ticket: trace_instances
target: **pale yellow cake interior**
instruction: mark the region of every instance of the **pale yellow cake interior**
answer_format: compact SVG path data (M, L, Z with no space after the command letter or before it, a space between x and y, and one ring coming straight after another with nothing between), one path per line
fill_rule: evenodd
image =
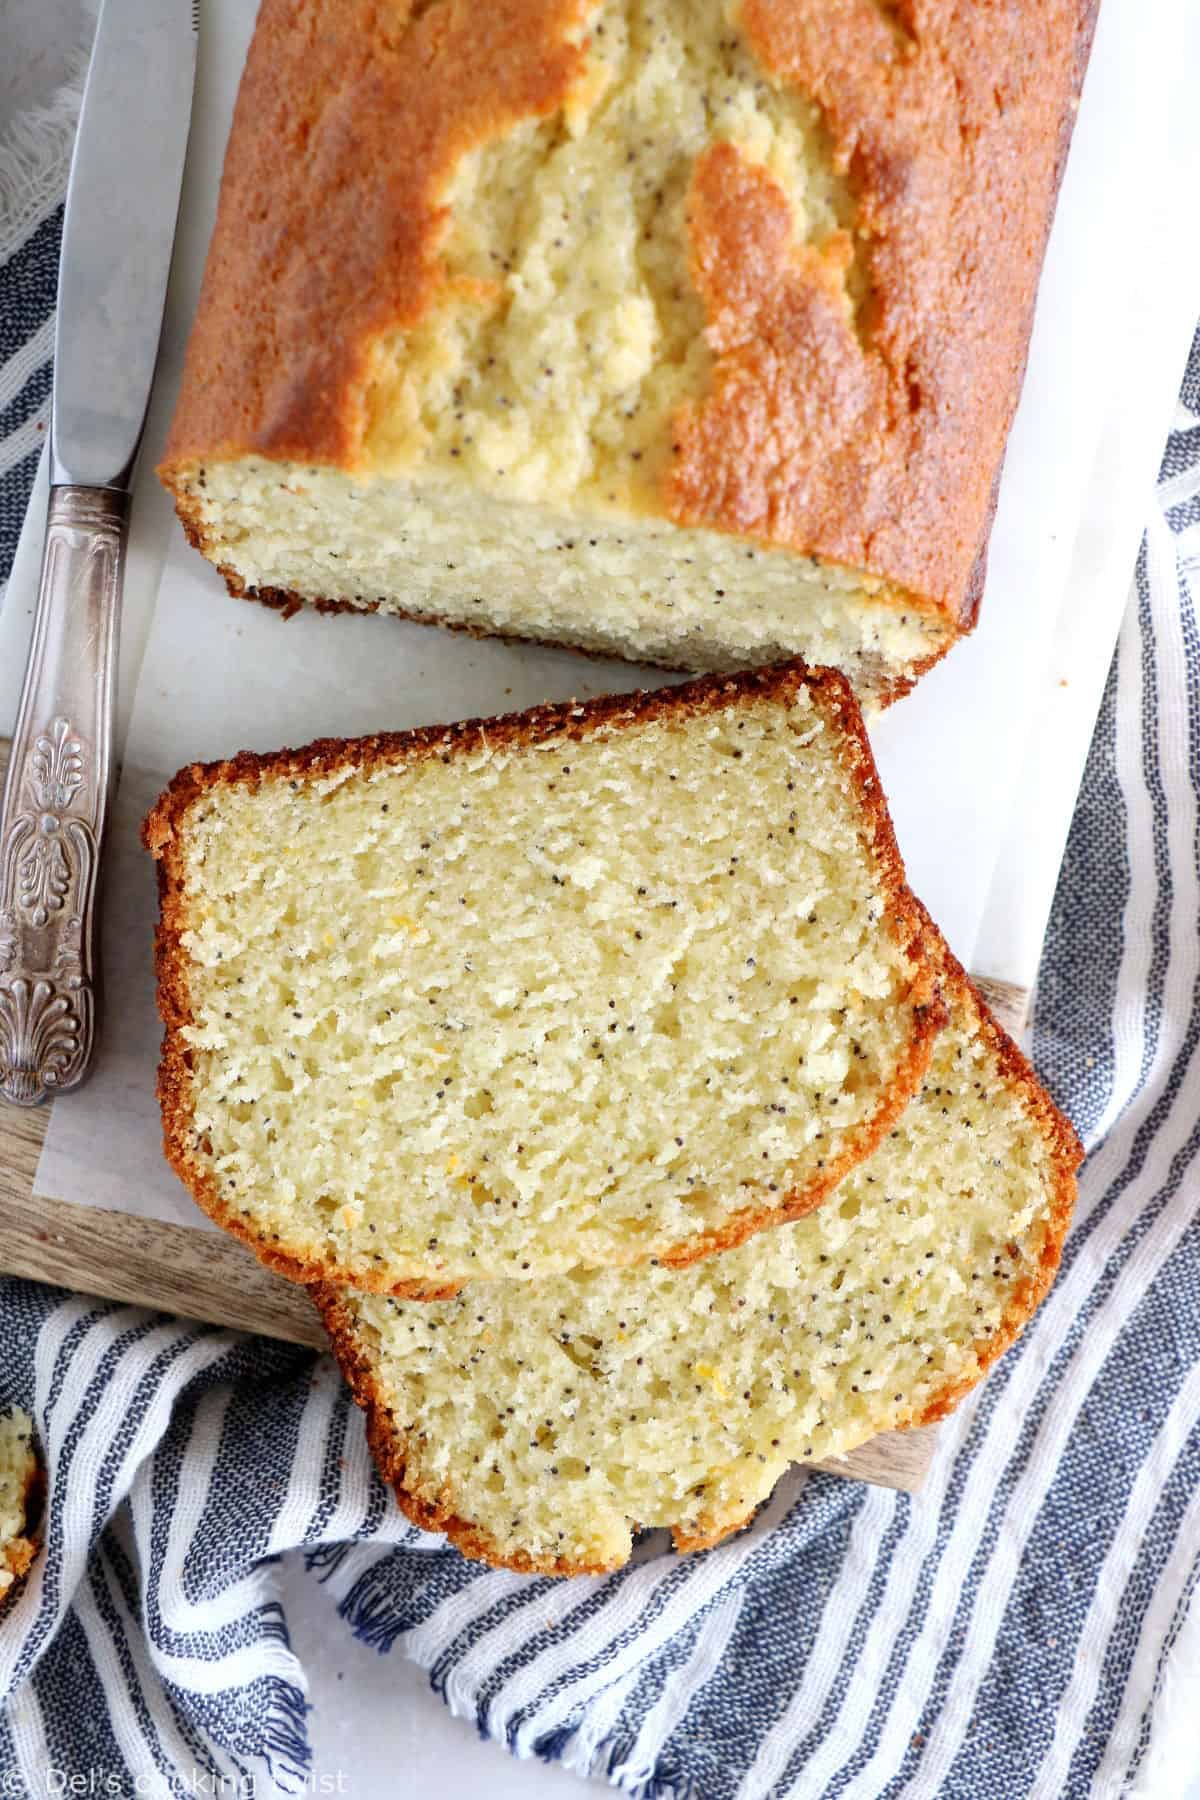
M451 216L444 251L446 282L442 302L417 329L381 341L368 398L365 462L373 471L461 481L512 500L590 512L658 510L660 479L670 460L672 416L683 403L705 396L713 371L703 302L689 275L688 194L697 157L717 143L730 143L772 175L789 199L797 244L819 245L854 219L855 205L844 177L835 173L825 128L809 100L768 80L733 22L727 0L604 0L589 18L586 70L572 107L545 120L530 120L460 162L445 198ZM851 262L845 304L852 315L859 272Z
M1053 1142L979 1030L973 1002L963 992L936 1047L926 1084L879 1149L817 1211L693 1268L579 1272L527 1289L506 1282L469 1288L453 1301L424 1305L346 1291L341 1300L403 1449L405 1489L474 1526L490 1555L561 1560L570 1565L610 1566L626 1559L636 1527L671 1526L686 1540L720 1533L745 1519L791 1463L838 1457L881 1431L912 1421L955 1384L971 1381L1023 1284L1037 1276L1063 1174Z
M800 684L791 699L740 697L692 715L667 697L673 716L522 746L495 744L403 763L371 758L328 775L217 787L200 796L177 827L184 890L190 1137L221 1204L267 1245L371 1283L506 1276L534 1279L576 1264L623 1264L688 1246L750 1208L766 1214L823 1179L828 1164L917 1082L918 969L884 916L886 885L842 724Z

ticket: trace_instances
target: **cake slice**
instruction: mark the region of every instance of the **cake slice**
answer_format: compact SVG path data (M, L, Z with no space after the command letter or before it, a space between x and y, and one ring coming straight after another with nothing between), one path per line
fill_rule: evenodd
M0 1605L13 1587L27 1571L37 1551L30 1515L30 1501L38 1481L38 1465L33 1447L31 1419L19 1408L0 1416Z
M166 1028L159 1085L168 1157L203 1207L283 1273L395 1292L439 1292L473 1278L539 1279L578 1266L691 1261L808 1209L877 1142L919 1085L943 1012L858 711L844 676L791 666L494 719L186 768L145 824L160 870L159 1001Z
M995 486L1022 376L1038 273L1090 37L1095 0L1006 0L1004 7L856 0L438 0L380 8L373 0L263 0L229 140L217 222L162 473L190 539L238 592L281 607L375 608L476 631L550 640L690 670L729 669L797 655L841 667L877 699L902 691L975 620Z
M313 1291L337 1356L366 1415L373 1454L407 1514L422 1527L443 1530L462 1551L498 1565L550 1574L597 1573L624 1563L638 1527L670 1527L680 1550L707 1547L746 1522L789 1464L839 1457L881 1431L939 1419L975 1384L1030 1319L1052 1280L1071 1213L1080 1148L1071 1129L955 965L946 967L950 1013L923 1088L877 1150L814 1213L692 1268L578 1272L530 1288L507 1282L472 1287L447 1302L424 1306L325 1285Z

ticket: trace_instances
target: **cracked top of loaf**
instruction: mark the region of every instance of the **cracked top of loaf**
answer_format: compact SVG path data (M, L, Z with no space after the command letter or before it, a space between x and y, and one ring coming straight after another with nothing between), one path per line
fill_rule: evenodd
M715 530L854 567L958 625L970 619L998 468L1021 377L1039 267L1090 30L1091 0L602 0L264 0L236 110L214 236L164 472L177 491L195 465L246 457L462 483L495 496Z

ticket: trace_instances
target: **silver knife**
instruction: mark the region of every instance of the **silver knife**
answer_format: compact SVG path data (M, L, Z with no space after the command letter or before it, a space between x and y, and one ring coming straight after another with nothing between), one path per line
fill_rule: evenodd
M33 635L0 814L0 1096L29 1107L81 1083L93 1056L97 1017L96 893L112 770L112 720L121 593L132 478L152 385L179 204L194 83L198 23L195 0L104 0L85 88L67 195L61 252L50 451L50 493L44 554Z

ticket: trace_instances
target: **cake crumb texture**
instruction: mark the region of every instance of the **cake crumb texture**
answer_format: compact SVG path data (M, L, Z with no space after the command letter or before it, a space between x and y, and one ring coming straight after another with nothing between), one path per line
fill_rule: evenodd
M693 1260L810 1207L878 1140L921 1082L942 1017L921 914L909 894L856 704L843 677L791 667L456 726L183 770L145 826L160 864L159 1000L167 1028L160 1080L168 1154L203 1206L283 1271L394 1291L442 1291L472 1278L532 1281L574 1266Z
M679 1549L703 1548L746 1523L789 1465L839 1457L882 1431L931 1422L948 1412L1022 1330L1052 1281L1071 1211L1080 1149L1073 1133L956 966L946 958L950 1015L922 1089L876 1151L815 1211L693 1268L580 1271L527 1288L508 1281L471 1287L449 1302L424 1306L327 1286L313 1291L342 1366L367 1412L373 1453L407 1513L423 1527L444 1530L465 1553L514 1568L561 1574L605 1571L626 1561L637 1528L670 1527Z

